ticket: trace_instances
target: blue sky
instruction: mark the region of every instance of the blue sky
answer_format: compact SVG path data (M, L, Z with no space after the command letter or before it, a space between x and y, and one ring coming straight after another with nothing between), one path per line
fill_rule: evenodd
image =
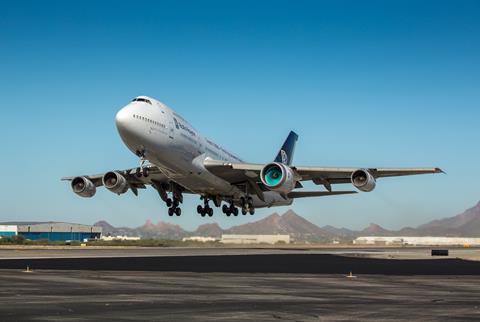
M130 194L119 197L101 189L93 199L79 199L59 177L70 175L98 173L137 165L137 159L122 144L114 125L115 112L136 95L149 95L164 102L184 116L201 132L251 162L271 162L289 130L293 129L300 134L294 163L307 165L376 167L441 166L449 175L424 176L381 180L373 193L296 201L292 208L316 224L362 228L372 221L389 228L420 224L432 219L454 215L479 201L480 81L480 4L476 1L161 1L142 2L74 1L1 1L0 6L0 136L3 183L0 187L0 220L53 220L91 223L103 218L115 225L138 226L147 219L175 222L191 229L202 223L215 221L225 227L261 218L271 213L272 209L259 211L255 217L227 218L218 211L212 219L201 219L194 210L198 198L188 197L181 218L168 218L165 207L153 190L144 191L138 199Z

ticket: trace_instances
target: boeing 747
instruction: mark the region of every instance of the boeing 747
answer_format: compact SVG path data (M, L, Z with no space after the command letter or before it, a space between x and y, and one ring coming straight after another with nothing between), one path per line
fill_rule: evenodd
M377 178L436 173L442 172L441 168L363 168L309 167L292 165L295 146L299 136L292 130L272 163L264 164L247 163L211 140L203 136L190 125L183 117L161 102L146 96L138 96L116 114L115 122L120 136L126 146L139 157L140 165L134 168L110 171L103 174L69 177L61 179L70 181L72 190L81 197L94 197L97 188L101 186L118 195L124 194L129 190L138 196L138 191L149 186L153 187L167 206L169 216L180 216L184 194L198 194L202 201L196 210L202 217L214 215L210 202L221 208L224 214L237 216L241 210L242 215L253 214L257 208L291 205L296 198L326 196L357 193L357 191L334 191L332 185L351 183L357 190L369 192L375 189ZM322 191L301 191L303 181L311 181L326 188Z

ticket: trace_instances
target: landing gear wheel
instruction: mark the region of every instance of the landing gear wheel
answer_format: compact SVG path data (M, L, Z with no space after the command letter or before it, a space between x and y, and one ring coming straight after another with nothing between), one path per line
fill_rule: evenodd
M143 171L143 175L144 177L148 177L149 175L149 169L148 168L144 168Z
M135 174L138 178L142 177L142 173L140 168L138 167L137 169L136 167Z
M212 208L208 208L207 212L209 217L212 217L213 215L213 209Z
M171 207L173 202L172 201L169 197L166 201L166 203L167 207Z
M247 214L247 210L244 208L242 208L241 213L242 211L242 215L246 215Z
M234 216L238 216L239 213L238 208L234 207L233 210L233 214Z
M240 200L240 204L242 208L245 208L246 204L246 199L243 197L241 197Z
M197 208L197 212L198 214L202 214L203 210L203 207L200 205L198 205Z
M252 215L256 214L255 213L255 209L254 208L250 208L249 210L249 214Z
M168 210L168 214L169 216L173 216L174 212L174 209L173 208L169 208Z
M205 217L206 213L203 208L202 211L200 214L202 217Z
M180 216L181 214L181 208L175 208L174 213L175 211L176 216Z
M229 208L225 203L222 207L222 211L225 215L226 214L229 212Z

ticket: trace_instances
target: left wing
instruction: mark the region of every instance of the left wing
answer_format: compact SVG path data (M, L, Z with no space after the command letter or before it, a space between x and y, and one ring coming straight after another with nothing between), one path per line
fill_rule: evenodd
M265 164L234 163L209 159L205 159L204 165L207 170L229 182L234 185L243 183L247 181L254 181L258 183L261 170L264 168ZM346 168L290 166L299 181L313 181L316 185L323 184L330 192L332 184L350 183L352 174L356 171L363 168ZM413 175L439 173L444 173L440 168L365 168L374 178L402 176Z

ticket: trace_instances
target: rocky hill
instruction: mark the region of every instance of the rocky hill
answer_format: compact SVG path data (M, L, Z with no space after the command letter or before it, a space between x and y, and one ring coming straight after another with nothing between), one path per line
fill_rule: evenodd
M238 226L235 226L225 231L225 233L232 234L289 234L294 240L309 241L331 241L335 236L328 231L321 228L295 213L292 209L281 215L275 213L265 218L258 221Z
M99 221L94 225L103 227L103 235L117 235L138 236L145 238L181 239L188 236L208 236L220 238L222 234L289 234L295 241L322 242L329 242L333 240L350 241L359 236L448 236L471 237L480 236L480 201L477 205L456 216L432 221L416 228L406 227L396 231L386 229L373 223L361 231L350 230L345 228L336 228L332 226L319 227L290 210L282 215L275 213L260 220L226 229L222 229L218 224L202 224L194 231L186 231L178 225L162 222L155 224L149 220L143 225L136 228L114 227L105 221Z
M432 221L420 226L416 229L416 233L423 235L435 235L458 236L476 236L480 235L480 202L473 207L468 209L462 213L452 217Z

